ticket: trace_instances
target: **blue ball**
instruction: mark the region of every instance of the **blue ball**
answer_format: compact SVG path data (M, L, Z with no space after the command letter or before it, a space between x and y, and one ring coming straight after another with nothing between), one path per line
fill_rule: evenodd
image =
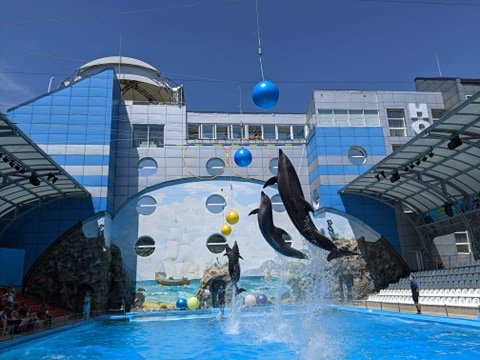
M176 302L176 308L181 310L185 310L187 308L188 302L187 304L187 299L183 298L178 298Z
M267 297L265 295L261 294L259 295L257 295L256 300L257 304L260 305L266 305L267 303Z
M235 163L240 167L246 167L250 164L252 160L252 156L251 152L247 149L243 147L241 147L235 152L234 159Z
M277 86L272 82L265 80L256 84L256 85L252 90L252 95L253 101L257 107L263 110L267 110L273 108L277 104L279 96L279 90Z

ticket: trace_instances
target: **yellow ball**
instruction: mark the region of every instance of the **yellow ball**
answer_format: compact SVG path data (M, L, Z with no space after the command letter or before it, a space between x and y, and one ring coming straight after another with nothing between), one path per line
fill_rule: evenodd
M189 298L187 302L187 306L189 310L193 310L198 309L199 305L199 300L194 296L193 296Z
M239 221L239 215L235 210L231 210L226 216L226 221L230 224L234 225L235 224Z
M229 225L225 224L221 227L221 233L224 235L228 235L232 232L232 228Z

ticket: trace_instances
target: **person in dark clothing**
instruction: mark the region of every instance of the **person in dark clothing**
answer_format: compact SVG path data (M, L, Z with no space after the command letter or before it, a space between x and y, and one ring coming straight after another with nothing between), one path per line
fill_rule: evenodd
M410 274L408 280L409 278L410 283L410 287L412 292L412 296L415 306L417 310L417 314L421 314L421 306L419 302L419 295L420 291L418 283L415 280L415 278L413 274Z
M216 292L216 303L219 308L220 306L220 311L218 315L217 316L217 320L221 319L222 318L224 314L225 302L225 285L223 282L219 287Z

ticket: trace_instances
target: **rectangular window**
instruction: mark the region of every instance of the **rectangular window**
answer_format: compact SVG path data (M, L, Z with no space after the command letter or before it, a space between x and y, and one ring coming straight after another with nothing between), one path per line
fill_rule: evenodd
M201 124L201 139L214 139L215 137L215 125L211 124Z
M271 124L267 125L262 125L263 131L263 139L266 140L275 140L276 138L275 129L275 125Z
M395 137L402 137L407 136L405 121L405 115L403 109L387 109L387 114L390 136Z
M228 125L221 124L217 124L216 127L216 138L219 140L228 140Z
M468 236L467 232L455 232L454 235L456 245L456 249L458 254L468 254L470 253L470 249Z
M262 130L261 125L248 125L248 139L251 140L261 140Z
M291 138L291 136L290 125L277 125L277 135L278 133L277 139L280 140L290 140Z
M333 126L334 124L333 110L329 109L318 109L318 125L323 126L321 125L328 126Z
M157 125L137 124L133 124L133 148L158 148L164 146L164 125Z
M305 126L301 125L292 125L293 139L305 139Z
M380 124L380 119L378 110L364 110L365 120L366 125L369 126L379 126Z
M334 112L334 122L336 126L348 126L349 124L349 114L348 110L341 110L335 109Z
M395 151L402 146L402 144L391 144L392 150L393 153Z
M444 116L445 112L445 110L441 109L431 109L432 117L432 121L434 122L438 120Z
M231 125L230 130L230 139L235 140L241 139L243 135L242 126L240 125Z
M198 140L199 138L199 124L188 124L188 140Z

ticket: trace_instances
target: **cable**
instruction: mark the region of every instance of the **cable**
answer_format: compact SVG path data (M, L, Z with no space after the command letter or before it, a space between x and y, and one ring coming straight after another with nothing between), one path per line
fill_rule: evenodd
M410 0L356 0L354 1L361 2L366 2L387 3L409 4L422 5L432 5L453 6L464 6L469 7L467 6L479 7L480 5L480 4L466 3L461 3L457 2L453 3L442 2L432 1L425 1L425 2Z
M170 10L180 9L213 5L229 4L241 1L242 0L223 0L219 1L214 1L194 3L187 4L174 6L143 9L132 10L112 11L107 12L88 16L76 17L65 17L61 18L20 22L22 23L6 24L0 25L0 28L10 28L20 26L29 25L33 25L49 23L70 22L78 20L91 20L98 19L102 17L110 17L113 15L118 15L122 16L139 14L151 12Z
M263 68L262 57L261 39L260 36L259 18L258 5L258 0L256 0L256 14L257 28L258 48L259 59L260 67L261 72L262 80L265 81Z

